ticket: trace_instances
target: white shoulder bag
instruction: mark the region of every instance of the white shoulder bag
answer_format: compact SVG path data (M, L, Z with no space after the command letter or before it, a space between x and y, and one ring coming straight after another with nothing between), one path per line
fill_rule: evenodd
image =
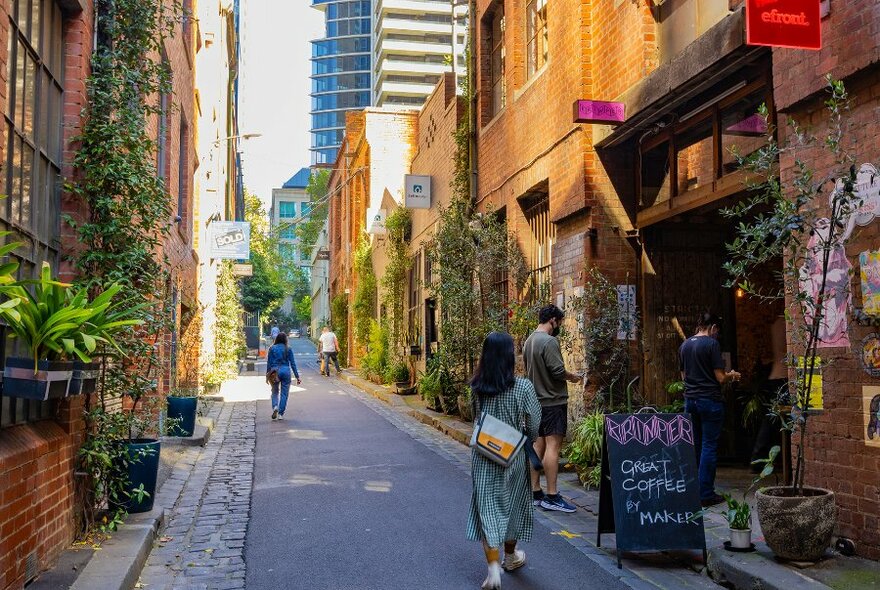
M475 425L473 434L469 445L482 455L504 467L508 467L526 444L526 435L520 431L499 420L484 410Z

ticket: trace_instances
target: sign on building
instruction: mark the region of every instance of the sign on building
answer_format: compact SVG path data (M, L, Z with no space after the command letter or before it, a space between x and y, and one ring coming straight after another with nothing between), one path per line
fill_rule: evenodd
M412 209L429 209L431 206L431 177L423 175L405 175L405 207Z
M317 253L316 258L317 261L330 261L330 251L324 248L320 248Z
M249 277L253 275L253 268L252 264L237 263L233 265L233 275L239 277Z
M574 121L578 123L594 123L612 125L618 125L625 122L625 104L621 102L613 102L590 100L577 100L574 104Z
M216 259L246 260L250 258L250 222L236 222L214 221L209 226L209 241L210 257Z
M821 31L821 0L748 0L746 7L747 44L802 49L818 50L822 48Z
M386 209L379 209L370 220L368 227L368 233L372 234L381 235L386 234L386 228L385 224L387 216L387 212Z

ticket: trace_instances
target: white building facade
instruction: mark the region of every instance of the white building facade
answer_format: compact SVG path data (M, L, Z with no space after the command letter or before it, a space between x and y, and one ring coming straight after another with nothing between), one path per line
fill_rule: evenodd
M311 322L311 333L314 338L319 335L322 327L328 323L330 316L329 278L329 218L324 223L311 254L311 295L312 299Z
M197 16L199 41L195 61L195 96L198 119L197 147L199 163L194 180L194 248L198 255L198 290L202 319L202 359L209 359L214 355L217 293L217 280L221 261L211 259L209 250L208 227L212 221L235 220L237 120L234 91L237 75L237 36L233 0L208 0L198 3Z
M431 93L444 72L454 71L462 81L466 76L467 4L432 0L380 0L374 3L373 26L373 106L389 108L420 108Z

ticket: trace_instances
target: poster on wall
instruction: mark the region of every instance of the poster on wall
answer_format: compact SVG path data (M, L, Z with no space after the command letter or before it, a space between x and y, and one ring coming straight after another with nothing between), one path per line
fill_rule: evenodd
M617 340L629 340L634 341L636 338L636 315L637 311L636 302L636 289L635 285L617 285L618 321Z
M871 333L862 340L861 364L867 374L873 377L880 377L880 334L876 333Z
M867 315L876 316L880 315L880 251L863 251L859 256L863 312Z
M811 410L820 410L824 409L823 400L822 363L822 359L816 356L813 371L812 379L810 382L810 395L809 404ZM805 370L805 361L804 357L797 357L795 366L797 378L800 383L803 373Z
M863 413L865 432L865 443L867 446L880 448L880 387L876 386L863 386Z
M861 165L857 173L853 192L859 205L850 215L846 224L844 233L847 238L856 225L864 227L873 222L876 217L880 217L880 171L872 164L866 163ZM842 190L843 184L842 179L837 186L837 191Z
M843 243L847 235L840 236L831 246L828 260L827 271L823 269L823 252L825 244L829 241L830 221L826 219L819 219L816 225L816 229L808 244L808 253L805 263L801 268L799 281L801 291L809 294L812 301L818 301L820 290L824 287L822 321L819 330L819 339L818 348L849 347L850 343L848 335L848 313L851 303L850 273L852 268ZM805 314L808 323L813 320L809 308Z

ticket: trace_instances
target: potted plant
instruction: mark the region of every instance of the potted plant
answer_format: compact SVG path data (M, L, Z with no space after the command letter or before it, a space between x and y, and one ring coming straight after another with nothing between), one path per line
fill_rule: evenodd
M29 357L8 357L4 371L4 395L39 400L64 397L68 394L74 368L73 358L83 363L92 363L91 355L100 343L112 343L112 329L131 323L121 320L110 325L106 320L106 313L113 297L119 290L118 284L111 287L91 302L85 289L73 290L71 285L52 280L49 264L44 262L39 280L9 283L2 286L0 290L8 299L0 309L0 313L10 327L12 337L16 338L29 353ZM26 287L33 284L32 292Z
M598 483L594 474L595 467L600 465L605 415L602 409L596 409L586 414L574 427L570 442L566 446L563 452L569 464L573 466L577 472L580 480L585 486L594 485Z
M471 422L474 420L473 398L471 389L469 385L466 385L463 390L463 393L459 394L457 398L458 411L461 418L466 421Z
M836 346L845 339L850 285L846 244L853 227L854 214L861 202L856 192L857 174L854 156L845 150L843 114L848 109L848 96L843 83L828 77L828 98L825 102L829 117L828 133L820 141L792 120L788 125L790 141L783 145L777 143L767 107L759 109L769 128L768 144L738 161L763 181L750 187L754 195L724 213L740 219L735 240L727 246L732 258L725 266L733 278L730 283L759 298L777 297L783 301L790 342L788 359L789 383L782 393L790 402L778 400L774 407L783 427L797 438L792 484L763 488L756 493L758 517L766 542L778 558L800 561L817 561L829 546L837 520L834 492L806 485L809 418L814 414L813 379L821 370L819 346ZM752 282L749 276L777 259L782 261L781 284L774 292ZM822 145L829 152L827 160L833 163L831 172L822 178L812 170L800 150L810 150L809 159L815 159ZM791 168L784 182L778 170L786 165Z
M729 527L730 541L730 547L734 549L747 549L751 548L751 508L744 495L742 501L737 500L729 494L723 494L727 505L727 510L726 515Z
M170 389L167 399L167 413L168 423L166 428L170 436L191 437L194 432L198 401L198 389L193 387L178 387Z
M408 389L410 385L410 373L409 368L405 362L399 359L390 366L389 373L390 381L394 383L397 393L400 393Z
M436 411L440 411L440 400L442 389L438 367L432 367L420 377L418 384L418 389L419 393L425 401L428 409Z

